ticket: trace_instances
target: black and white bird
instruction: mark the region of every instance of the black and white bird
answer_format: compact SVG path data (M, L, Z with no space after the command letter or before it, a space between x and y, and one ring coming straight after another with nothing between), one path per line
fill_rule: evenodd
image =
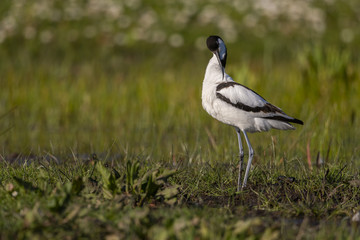
M238 186L237 188L240 192L241 180L241 174L244 156L243 146L242 145L240 132L243 132L249 151L249 156L244 178L241 189L245 187L247 182L254 152L248 138L247 133L266 131L270 130L271 128L285 130L291 130L296 129L290 123L304 124L301 120L288 116L279 108L269 103L262 97L252 90L234 81L225 71L227 56L227 50L223 40L218 36L209 36L207 39L207 46L213 55L208 64L206 70L202 88L202 106L212 117L228 125L235 127L237 133L240 155Z

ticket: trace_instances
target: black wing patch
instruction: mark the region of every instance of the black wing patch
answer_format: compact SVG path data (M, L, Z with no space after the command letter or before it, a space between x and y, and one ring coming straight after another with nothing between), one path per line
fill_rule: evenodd
M234 103L230 101L231 100L217 91L219 91L225 88L232 87L238 85L243 87L251 91L257 95L262 98L261 96L252 90L236 82L224 82L219 84L216 88L217 93L216 94L217 98L218 98L227 103L241 110L249 112L254 112L275 113L285 114L282 110L275 106L267 102L264 106L260 107L251 107L240 102ZM261 118L268 119L276 120L278 121L289 122L303 125L303 121L300 120L295 118L287 118L282 116L276 115L275 116L263 117ZM266 101L264 98L263 99Z
M227 103L241 110L249 112L255 112L274 113L284 113L276 107L270 104L271 103L266 103L264 106L260 107L251 107L240 102L235 103L231 102L228 98L219 93L216 93L217 98L218 98Z
M273 116L269 117L263 117L261 118L275 120L285 122L289 122L298 124L303 125L303 121L300 120L295 118L289 118L291 119L281 116Z
M217 91L219 91L225 88L232 87L238 85L243 87L251 91L263 99L261 96L252 90L236 82L224 82L219 84L216 88L217 93L216 94L217 97L227 103L235 107L244 111L251 112L255 112L274 113L280 113L284 114L280 109L276 107L269 103L266 103L264 106L260 107L252 107L244 104L240 102L234 103L230 101L231 100Z
M243 85L236 82L222 82L224 83L220 83L216 88L216 91L219 91L225 88L232 87L237 85L242 87L252 92L260 97L266 101L266 100L254 91L251 89Z

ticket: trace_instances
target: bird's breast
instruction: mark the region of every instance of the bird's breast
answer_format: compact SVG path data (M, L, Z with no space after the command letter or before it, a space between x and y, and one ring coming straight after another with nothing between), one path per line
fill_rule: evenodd
M212 84L209 84L204 81L202 91L202 105L205 111L209 113L212 116L216 115L216 110L214 107L214 102L216 99L216 85Z

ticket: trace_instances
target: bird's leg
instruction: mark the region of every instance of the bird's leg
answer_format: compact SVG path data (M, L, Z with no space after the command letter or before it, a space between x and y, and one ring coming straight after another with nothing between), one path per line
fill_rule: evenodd
M240 158L239 167L239 171L238 182L237 191L240 191L241 181L241 176L243 161L244 157L244 153L241 139L240 130L239 128L236 128L236 130L238 138L239 150Z
M243 131L243 133L245 137L245 139L249 149L249 157L246 170L244 180L242 186L242 190L246 185L247 181L251 165L251 164L253 157L254 152L252 147L250 143L247 135L245 131Z

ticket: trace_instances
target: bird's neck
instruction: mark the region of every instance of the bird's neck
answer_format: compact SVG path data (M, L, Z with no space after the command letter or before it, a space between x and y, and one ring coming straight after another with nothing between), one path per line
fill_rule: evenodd
M210 60L207 66L205 74L204 82L211 83L218 83L224 81L226 81L226 77L223 77L222 68L222 66L220 66L216 56L214 54L213 56ZM226 76L226 73L225 74Z

